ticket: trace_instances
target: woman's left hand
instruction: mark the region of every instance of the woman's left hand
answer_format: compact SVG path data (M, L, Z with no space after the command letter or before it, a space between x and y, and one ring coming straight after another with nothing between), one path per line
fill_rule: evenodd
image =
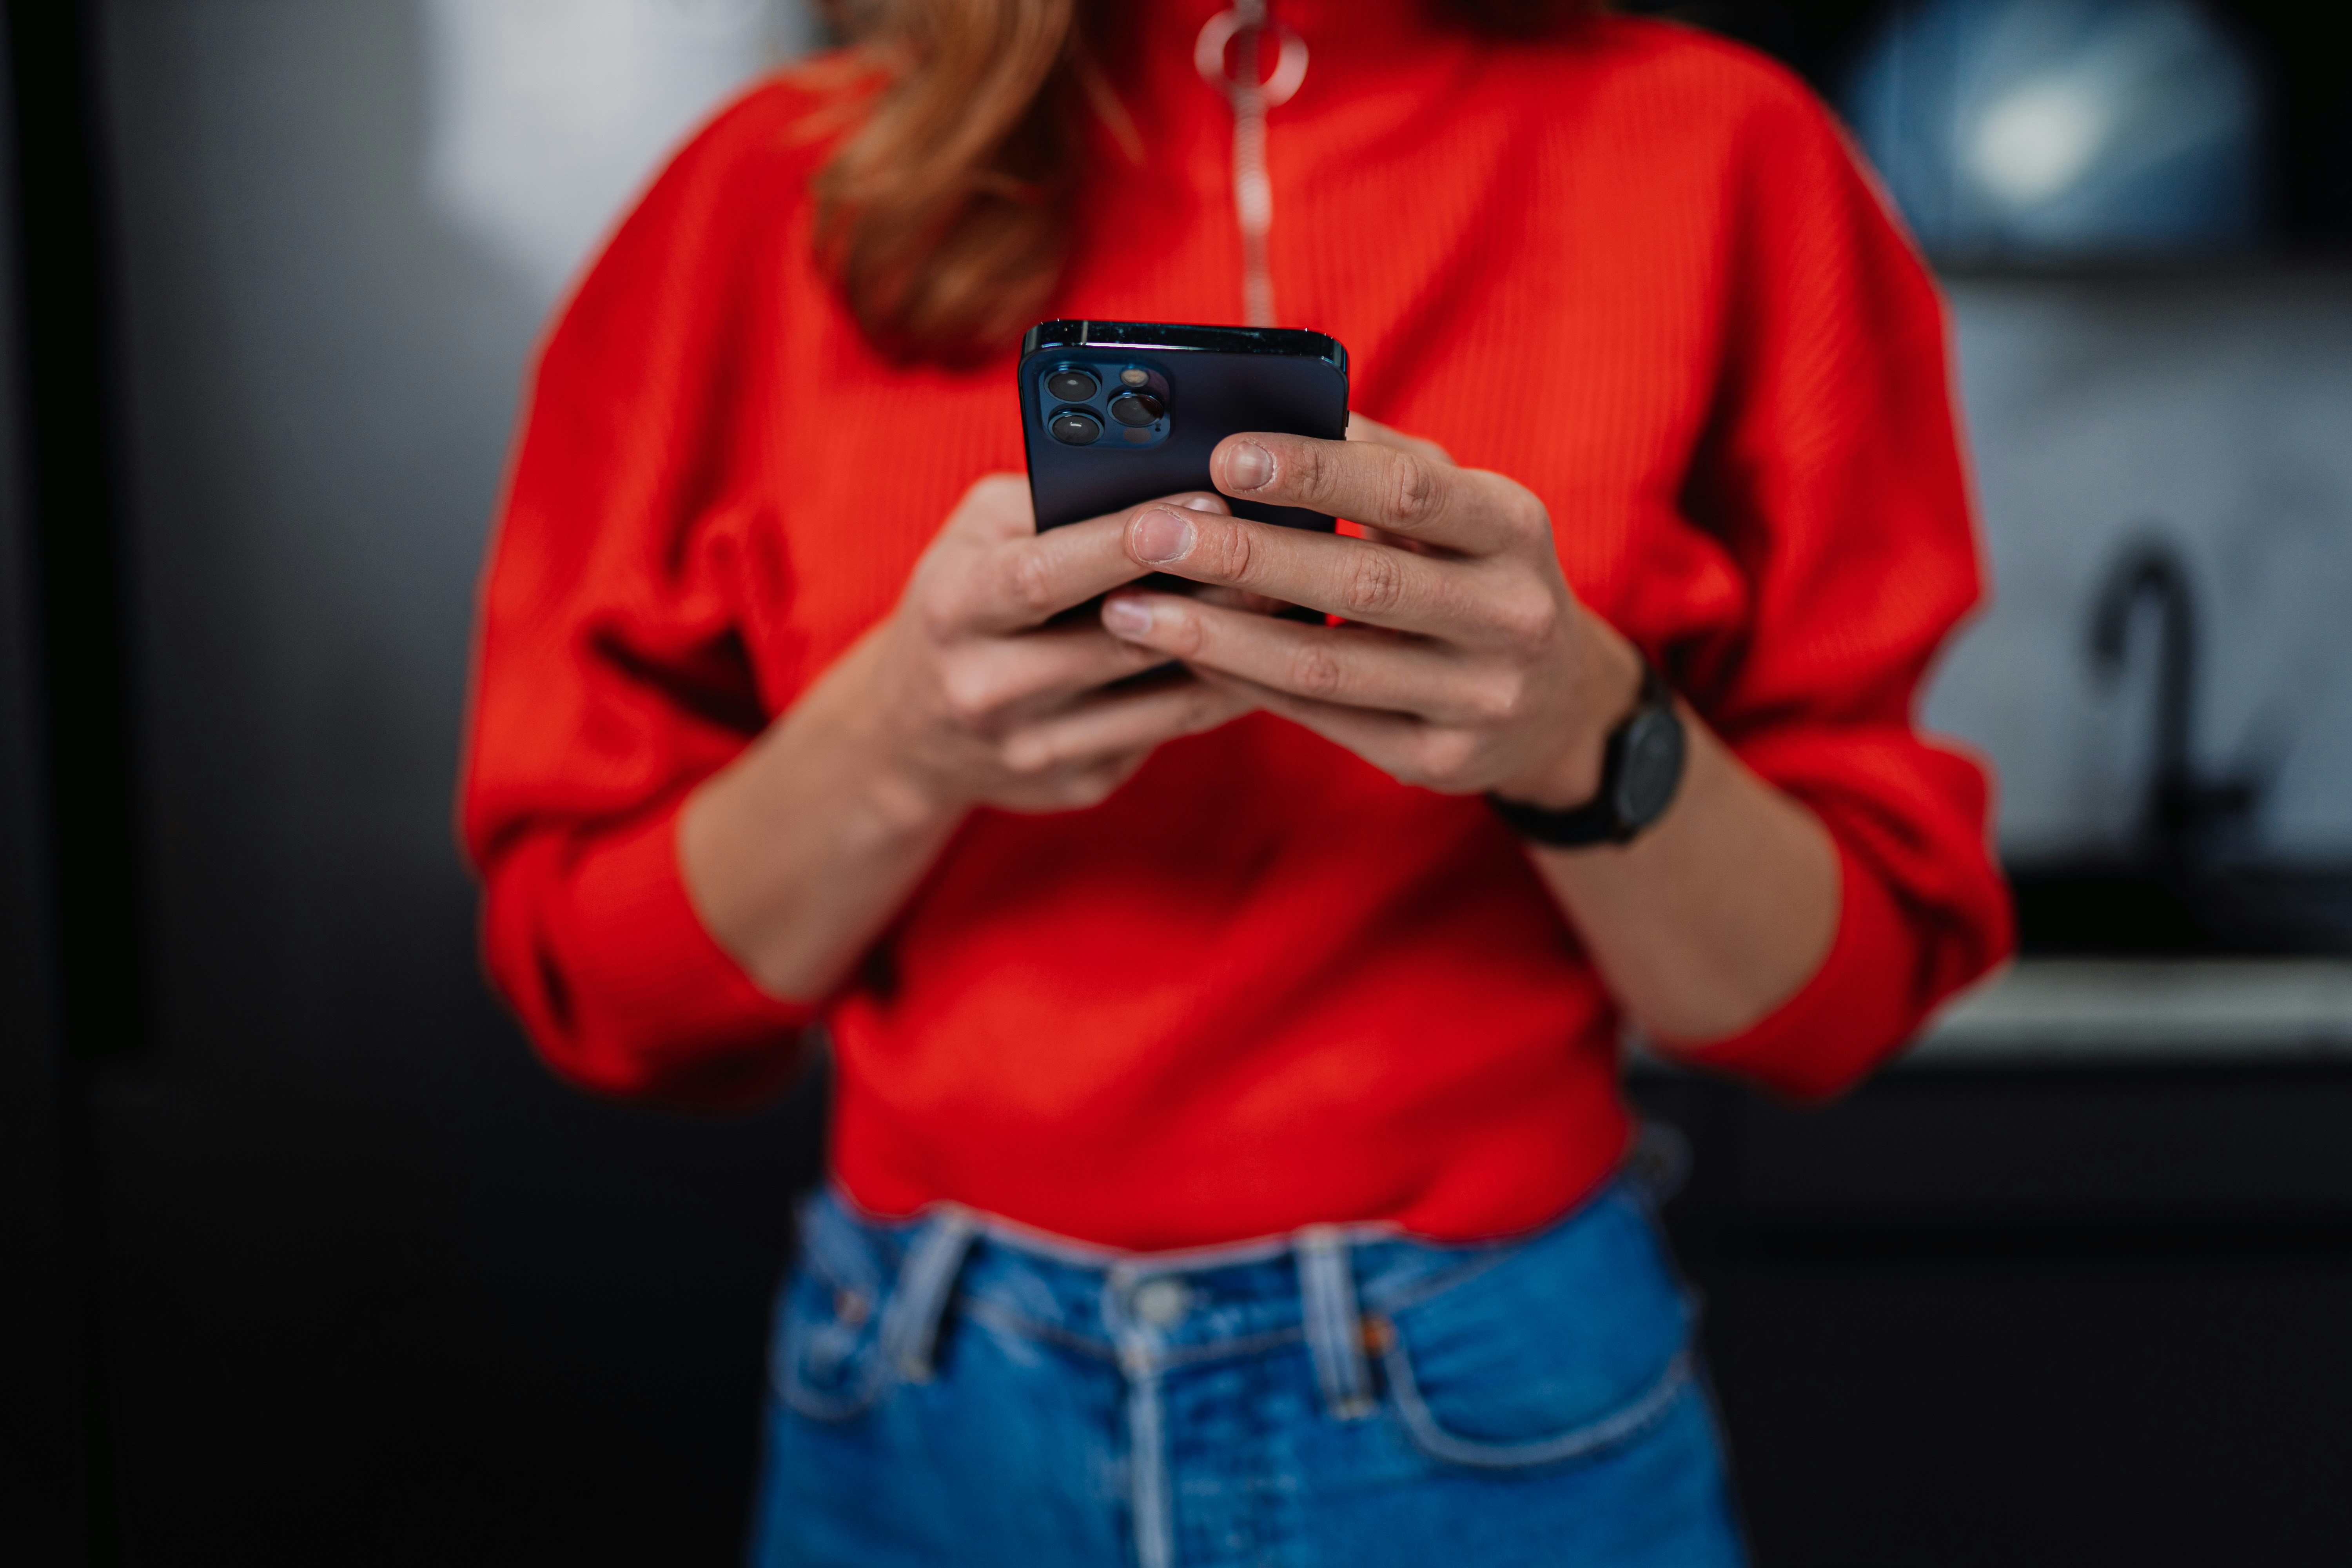
M1580 805L1596 794L1605 737L1636 703L1641 664L1630 644L1577 603L1559 569L1547 510L1529 489L1498 474L1458 467L1439 448L1357 419L1346 442L1261 433L1227 437L1212 456L1217 489L1238 499L1310 509L1359 522L1371 538L1323 534L1171 507L1148 509L1129 521L1124 545L1139 564L1194 581L1340 616L1348 625L1318 626L1176 595L1121 590L1104 603L1102 624L1115 635L1181 660L1209 680L1237 685L1263 707L1295 720L1402 781L1448 793L1490 792L1559 810Z

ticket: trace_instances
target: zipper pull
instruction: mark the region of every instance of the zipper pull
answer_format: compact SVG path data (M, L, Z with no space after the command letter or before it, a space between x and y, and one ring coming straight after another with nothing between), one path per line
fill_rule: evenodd
M1246 325L1273 327L1276 320L1266 244L1273 216L1271 185L1265 164L1265 111L1289 100L1302 84L1307 63L1307 43L1296 31L1266 16L1266 0L1234 0L1234 5L1206 21L1196 41L1195 66L1205 81L1229 100L1234 116L1234 184L1235 213L1243 245L1243 289ZM1269 30L1274 36L1277 50L1272 73L1261 78L1262 45ZM1238 41L1237 74L1227 71L1226 50Z

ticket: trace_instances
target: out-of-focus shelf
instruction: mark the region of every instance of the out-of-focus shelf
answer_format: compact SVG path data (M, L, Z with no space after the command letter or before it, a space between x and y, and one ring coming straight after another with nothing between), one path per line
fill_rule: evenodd
M2071 1067L2352 1060L2352 960L2304 958L2168 960L2024 960L1946 1008L1904 1061L1911 1068L2037 1066Z
M1933 263L1937 278L1948 285L1996 284L2078 284L2215 287L2226 289L2243 285L2339 292L2352 286L2352 248L2286 253L2210 254L2157 258L2096 257L2025 260L1939 258Z
M2352 959L2312 958L2025 959L1949 1003L1892 1069L1906 1072L1981 1069L2272 1066L2333 1062L2352 1066ZM1682 1072L1682 1065L1648 1048L1636 1032L1627 1040L1627 1068L1637 1074Z

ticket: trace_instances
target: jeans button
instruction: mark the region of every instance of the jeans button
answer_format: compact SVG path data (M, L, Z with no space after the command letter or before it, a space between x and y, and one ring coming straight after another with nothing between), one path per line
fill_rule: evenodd
M1136 1289L1131 1305L1137 1321L1150 1327L1165 1330L1181 1320L1190 1306L1190 1292L1181 1281L1164 1278L1147 1281Z

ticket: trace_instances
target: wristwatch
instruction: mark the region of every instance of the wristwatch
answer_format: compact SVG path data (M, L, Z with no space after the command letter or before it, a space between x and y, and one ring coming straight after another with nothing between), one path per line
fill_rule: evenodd
M1557 847L1579 847L1602 843L1627 844L1659 818L1672 803L1683 776L1687 740L1669 687L1645 658L1636 710L1612 731L1605 743L1600 787L1594 798L1581 806L1557 811L1487 794L1488 805L1519 835L1537 843Z

